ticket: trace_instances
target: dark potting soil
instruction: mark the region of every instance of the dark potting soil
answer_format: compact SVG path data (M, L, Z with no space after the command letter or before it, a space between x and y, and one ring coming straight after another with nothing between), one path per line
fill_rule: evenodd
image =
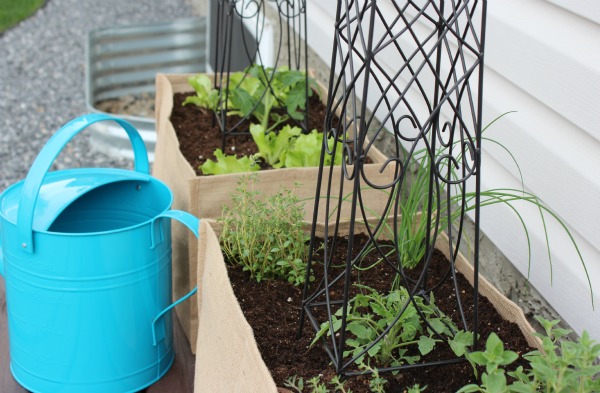
M216 120L212 111L203 109L191 104L183 106L182 104L185 98L195 94L190 92L174 94L174 104L170 119L180 142L180 150L186 159L196 171L197 175L203 175L198 168L208 159L215 160L214 151L222 147L220 126ZM254 154L258 152L257 147L249 133L245 135L238 135L227 138L224 153L230 155L234 154L238 157ZM308 126L309 130L316 129L322 131L326 108L315 93L309 100ZM228 124L237 124L241 119L237 116L228 116ZM250 122L244 122L237 131L247 133ZM264 169L269 169L269 165L260 165Z
M302 289L283 281L265 281L258 283L238 266L229 264L228 269L231 283L246 318L253 329L255 338L264 360L278 386L283 386L286 379L294 375L308 379L322 374L322 380L328 380L336 374L324 350L319 344L309 347L315 332L307 320L301 338L297 340L300 307L302 299ZM476 382L471 364L465 361L457 364L406 370L394 375L388 373L380 375L388 380L386 386L387 392L401 392L417 383L422 387L427 386L426 392L455 392L464 385ZM490 333L494 332L505 342L505 348L523 355L531 350L517 325L504 320L486 298L479 297L479 348L485 348L485 342ZM434 292L436 306L460 327L456 298L451 280L447 279ZM393 274L390 268L381 263L371 269L361 272L360 282L386 294L389 290ZM467 280L459 274L457 278L468 326L472 327L473 291ZM448 272L449 263L443 254L436 250L429 274L431 284L442 280ZM447 344L438 344L433 352L423 357L424 362L452 359L456 357ZM369 376L349 377L345 385L355 393L369 392ZM345 263L346 241L339 241L334 252L334 264ZM376 256L370 256L363 262L365 267L377 260ZM365 243L367 237L359 234L354 240ZM519 359L514 367L528 365L523 359ZM315 275L323 266L317 265Z

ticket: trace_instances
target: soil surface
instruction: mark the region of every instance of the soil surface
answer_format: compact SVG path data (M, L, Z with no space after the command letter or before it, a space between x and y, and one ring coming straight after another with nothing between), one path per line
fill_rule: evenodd
M302 300L302 289L282 281L271 281L259 283L250 279L248 274L235 265L229 265L229 274L232 285L245 316L253 329L256 340L264 360L278 386L283 386L286 379L295 375L308 379L322 374L322 380L328 380L336 374L328 356L319 344L309 347L315 333L307 320L301 339L297 339L300 307ZM466 361L451 365L410 369L396 374L381 374L388 380L386 392L402 392L416 384L427 387L426 392L455 392L463 386L476 381L471 365ZM505 348L523 355L531 350L516 324L505 321L486 298L480 297L478 310L479 314L480 348L485 348L485 341L491 332L495 332L505 343ZM443 282L434 292L436 306L445 314L453 319L457 325L461 327L454 288L448 274L450 265L444 255L436 250L429 274L429 286ZM360 282L384 293L389 291L393 276L392 270L381 263L375 267L360 274ZM457 277L459 291L465 310L467 324L472 331L473 321L473 289L460 273ZM457 358L447 344L438 344L432 352L421 359L430 362ZM369 376L349 377L345 385L355 393L369 392ZM341 239L334 252L334 265L344 263L346 256L347 239ZM376 256L370 256L363 263L364 267L376 261ZM315 257L317 279L322 266ZM366 242L366 236L358 235L354 241ZM522 358L514 366L527 364ZM355 273L353 279L358 279Z
M170 118L180 142L180 150L184 156L195 170L197 175L202 175L199 167L208 159L215 160L214 151L218 148L222 148L222 139L221 128L212 111L205 110L194 105L181 105L186 97L196 93L175 93L172 113ZM226 138L224 153L240 157L254 154L258 152L257 147L248 131L250 122L244 121L235 131L246 135L233 135ZM309 100L308 129L322 130L326 112L326 108L315 93ZM228 116L227 121L229 126L236 125L240 122L240 118L236 116ZM260 165L264 169L271 169L266 165Z

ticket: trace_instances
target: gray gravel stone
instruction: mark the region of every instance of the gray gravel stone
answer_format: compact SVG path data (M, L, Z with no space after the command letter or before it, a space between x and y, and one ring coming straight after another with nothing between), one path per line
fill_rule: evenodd
M133 1L111 0L48 0L45 6L34 15L0 36L0 190L25 177L34 159L49 137L66 122L85 113L85 42L88 30L111 26L158 22L190 17L195 15L190 0L139 0ZM84 132L76 137L64 150L53 168L102 166L131 168L131 162L124 159L120 160L95 152L91 153L88 135Z

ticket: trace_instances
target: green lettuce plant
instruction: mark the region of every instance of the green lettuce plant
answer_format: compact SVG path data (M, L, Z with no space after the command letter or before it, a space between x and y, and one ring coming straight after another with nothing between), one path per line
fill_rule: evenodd
M308 134L302 134L292 141L292 143L285 154L285 167L314 167L320 165L320 156L323 143L324 134L313 130ZM342 143L336 141L334 137L329 137L327 141L329 151L334 151L334 146L336 143L334 156L326 155L324 165L330 165L333 158L334 165L341 165L343 157Z
M212 81L206 74L197 74L199 75L194 75L188 78L188 83L193 87L196 92L196 96L189 96L184 100L183 105L192 104L196 105L201 108L216 111L219 101L219 91L212 88Z
M251 115L258 121L267 134L271 132L290 119L299 120L304 119L304 111L306 107L306 98L312 96L316 83L312 78L308 78L310 86L306 84L307 76L304 71L292 70L286 67L281 67L276 70L255 65L246 70L244 82L239 84L239 88L230 91L230 99L233 106L240 109L230 112L244 117ZM285 108L284 114L279 114L272 111L277 108Z
M301 134L301 129L297 127L284 126L279 132L267 132L263 126L258 124L252 124L250 127L250 132L254 141L258 148L259 152L253 156L257 159L261 158L267 163L275 168L279 168L283 166L284 162L281 158L284 157L291 144L293 139L297 137Z
M239 158L233 155L227 156L218 148L214 154L218 161L207 160L200 168L204 175L209 175L257 171L261 168L255 162L260 159L275 168L290 167L303 167L318 166L320 162L320 157L323 140L323 134L314 130L308 134L302 134L300 128L287 125L277 132L273 131L267 132L263 126L258 124L251 124L250 129L251 135L258 148L259 152L250 157L246 156ZM334 165L340 165L343 158L341 143L330 137L327 142L329 150L333 152L335 143ZM331 155L326 155L324 164L329 166L332 160Z
M261 159L274 168L306 166L318 166L321 148L322 138L314 131L304 138L301 134L302 130L298 127L285 126L280 128L281 124L291 119L302 120L306 109L306 98L312 96L314 91L319 91L316 82L303 71L291 70L285 66L275 69L254 65L241 72L230 73L221 83L225 83L223 96L228 98L228 102L221 102L220 92L213 87L212 81L205 73L188 77L188 83L196 90L196 95L186 98L183 105L194 104L204 109L213 110L226 109L228 115L251 116L259 122L248 127L259 151L254 157L244 157L237 159L225 155L219 150L215 154L217 162L208 161L200 169L204 175L243 172L258 170L252 160ZM335 158L336 163L341 163L342 151L339 147ZM327 142L331 149L335 141L331 140ZM285 109L285 111L274 111L274 109ZM286 159L289 151L290 157Z
M259 152L253 156L256 159L262 159L274 168L289 167L304 167L319 166L324 134L313 130L308 134L302 134L300 128L287 125L282 128L277 132L274 131L268 132L262 125L254 124L250 126L250 132L254 141L257 145ZM335 144L335 156L333 157L334 165L340 165L343 159L342 144L336 141L334 137L330 137L327 142L329 150L333 151ZM329 165L332 160L332 156L328 155L325 158L325 165Z
M260 168L256 163L256 162L253 158L246 156L239 158L234 155L225 155L221 149L216 149L214 153L217 161L213 161L209 159L200 167L201 170L204 175L212 175L236 173L242 173L258 171Z
M302 120L306 109L306 98L313 96L313 91L318 91L318 87L313 78L307 76L306 71L291 70L287 67L281 67L277 69L263 67L259 65L254 65L241 72L230 73L221 83L225 84L222 96L227 98L227 102L221 102L221 98L217 89L213 88L212 81L209 77L203 74L194 75L188 79L188 83L195 89L197 95L186 98L183 105L194 104L202 108L211 110L226 109L229 115L238 115L242 117L253 116L267 132L274 130L281 124L291 119ZM274 112L273 109L285 109L283 114Z

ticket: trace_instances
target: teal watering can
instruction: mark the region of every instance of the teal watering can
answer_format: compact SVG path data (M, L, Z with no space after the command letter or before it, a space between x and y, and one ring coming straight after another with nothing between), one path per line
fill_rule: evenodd
M1 245L0 272L5 277L11 372L20 385L33 392L52 393L136 392L152 384L167 372L174 359L171 308L193 294L194 290L172 305L170 218L180 221L198 237L198 219L185 212L170 210L172 194L166 185L149 175L149 164L143 141L135 129L124 120L102 114L92 114L75 119L65 125L51 138L35 160L25 180L11 186L0 195L0 229ZM115 121L127 132L135 155L134 170L103 168L72 169L49 172L50 167L67 142L90 125L100 121Z

